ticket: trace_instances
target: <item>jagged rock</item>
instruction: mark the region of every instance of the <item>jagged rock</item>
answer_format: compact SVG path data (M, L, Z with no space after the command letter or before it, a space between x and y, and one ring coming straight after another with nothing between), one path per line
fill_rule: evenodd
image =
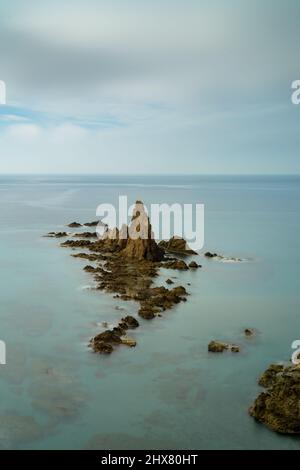
M149 218L145 211L144 204L137 200L133 213L132 222L128 229L128 233L129 237L127 241L126 246L122 251L122 256L132 259L154 261L161 261L164 257L164 250L159 247L154 239Z
M166 283L170 285L174 284L174 283L171 279L167 279L166 282Z
M211 341L208 346L208 351L211 352L217 353L221 353L225 351L238 352L240 352L240 347L237 345L232 344L223 342L215 341Z
M175 236L171 238L171 239L167 241L163 240L159 242L158 246L169 252L187 255L197 255L197 253L189 248L187 241L180 237Z
M267 388L273 385L275 382L277 374L283 372L284 368L284 366L280 364L271 364L265 372L263 373L258 382L260 386Z
M77 228L83 226L79 223L77 222L73 222L67 225L67 226L71 228Z
M274 431L284 434L300 434L300 368L297 366L289 366L285 367L281 365L273 364L268 368L260 379L259 384L267 387L267 390L259 395L256 399L253 405L249 410L250 415Z
M99 334L95 337L93 339L94 343L95 341L97 342L102 341L106 343L117 343L117 344L121 343L121 340L119 335L115 332L111 330L107 330Z
M99 267L94 267L90 265L88 265L83 268L84 270L85 271L89 273L103 273L103 268Z
M187 270L189 269L187 264L182 260L171 260L173 261L169 261L162 263L161 262L161 267L165 268L166 269L183 270Z
M197 264L195 261L193 261L188 265L190 269L194 269L201 268L202 266Z
M111 344L100 341L93 341L91 344L91 346L93 350L95 353L104 354L110 354L112 353L114 349L112 345Z
M126 324L128 327L129 328L133 329L139 327L139 322L132 316L127 316L124 318L122 318L122 322Z

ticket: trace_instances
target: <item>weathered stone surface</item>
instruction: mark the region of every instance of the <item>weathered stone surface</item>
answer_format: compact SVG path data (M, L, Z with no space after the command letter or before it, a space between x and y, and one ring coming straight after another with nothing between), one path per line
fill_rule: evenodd
M138 200L134 209L131 225L128 228L129 237L125 248L121 252L122 256L132 259L154 261L161 261L164 257L164 250L159 247L154 239L154 234L152 233L152 229L149 218L145 211L144 205Z
M299 366L285 366L277 364L272 364L265 372L259 380L259 384L266 387L268 389L259 395L249 410L250 415L274 431L284 434L300 434L300 370Z

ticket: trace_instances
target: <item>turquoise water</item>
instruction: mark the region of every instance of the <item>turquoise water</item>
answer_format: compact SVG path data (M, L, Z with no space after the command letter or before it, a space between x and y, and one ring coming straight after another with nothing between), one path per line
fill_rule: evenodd
M1 247L0 252L0 338L7 344L7 366L0 366L0 448L9 449L142 449L300 449L300 439L275 435L247 415L248 408L259 391L257 378L270 362L290 359L292 340L300 339L299 300L300 287L299 276L300 257L298 246L300 223L299 213L300 179L296 177L272 177L102 176L0 176ZM189 301L151 322L141 320L141 327L132 334L138 341L137 349L121 348L109 357L95 356L87 347L88 339L99 331L101 321L116 322L123 313L136 314L136 304L117 301L113 296L83 288L94 282L82 269L87 262L70 257L70 250L58 248L59 240L43 238L43 234L53 230L63 230L66 223L75 220L83 222L94 220L97 205L103 202L116 203L119 194L127 194L130 202L141 199L147 204L154 202L205 203L205 249L231 256L249 258L250 262L229 264L197 257L204 269L180 274L161 271L161 283L172 273L180 284L191 283ZM241 354L208 355L206 346L212 338L241 343ZM259 332L255 338L248 340L242 335L244 327L254 327Z

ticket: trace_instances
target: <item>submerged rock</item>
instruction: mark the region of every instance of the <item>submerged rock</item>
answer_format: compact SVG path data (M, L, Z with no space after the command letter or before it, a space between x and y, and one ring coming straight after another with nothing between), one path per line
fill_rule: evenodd
M171 239L167 241L163 240L159 242L158 246L171 253L175 253L187 255L197 255L197 253L189 248L187 241L180 237L175 236L171 238Z
M240 352L240 347L237 345L223 342L217 341L211 341L208 346L208 350L209 352L220 353L224 353L222 352L227 351L236 352L234 353Z
M264 373L258 383L268 389L259 395L249 410L249 414L257 420L276 432L284 434L300 434L300 368L297 366L285 366L277 364L272 364Z

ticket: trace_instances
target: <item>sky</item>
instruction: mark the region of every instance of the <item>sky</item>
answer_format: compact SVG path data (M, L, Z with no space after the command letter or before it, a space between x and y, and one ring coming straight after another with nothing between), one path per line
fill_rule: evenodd
M299 56L300 30L300 0L47 0L0 0L0 80L6 81L7 105L0 105L0 173L105 173L278 174L300 173L300 107L291 103L291 83L300 78Z

